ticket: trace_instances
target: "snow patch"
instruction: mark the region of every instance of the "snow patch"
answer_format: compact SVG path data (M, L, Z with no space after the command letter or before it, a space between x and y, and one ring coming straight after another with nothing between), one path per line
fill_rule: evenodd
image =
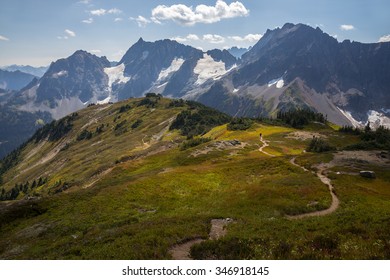
M57 73L52 74L53 79L54 78L58 78L64 76L65 76L69 73L67 72L69 71L63 70Z
M199 59L195 68L194 69L194 73L198 75L197 81L195 83L196 85L200 85L204 83L208 80L210 79L217 80L223 75L227 73L225 66L225 63L221 61L218 62L213 60L213 58L209 55L204 53L203 58ZM232 67L229 71L233 69Z
M239 89L234 88L233 91L233 93L235 93L239 91Z
M29 102L17 108L20 109L18 110L31 112L46 111L50 113L54 119L59 119L69 114L81 109L85 107L85 106L81 100L77 97L72 97L68 98L65 98L60 100L56 99L55 102L57 104L55 108L52 108L42 103L38 105L32 100Z
M119 65L114 67L104 68L104 71L107 75L109 79L108 84L109 89L111 90L112 86L112 84L117 83L125 83L129 81L130 79L130 77L125 77L124 74L125 66L123 63Z
M181 58L174 58L170 66L167 68L162 70L159 75L157 81L161 81L165 79L172 73L178 71L184 62L185 60Z
M169 83L167 82L166 82L162 84L156 87L156 88L160 88L165 86Z
M111 96L109 96L103 100L99 101L97 101L97 105L98 103L100 105L109 103L111 100Z
M390 109L386 109L382 108L381 111L386 114L389 114L390 113Z
M336 108L351 122L352 126L356 127L360 128L358 127L363 127L364 124L361 122L360 122L353 118L352 114L348 111L345 111L338 107Z
M148 51L144 51L142 54L142 58L140 59L144 60L148 57L149 53Z
M281 78L274 79L268 82L268 87L270 87L274 85L276 85L276 88L282 88L284 86L284 82L283 77L279 77Z
M378 112L374 110L369 110L367 113L368 118L368 122L370 122L370 126L375 129L379 127L379 126L383 126L387 128L390 128L390 118L386 116L382 113Z

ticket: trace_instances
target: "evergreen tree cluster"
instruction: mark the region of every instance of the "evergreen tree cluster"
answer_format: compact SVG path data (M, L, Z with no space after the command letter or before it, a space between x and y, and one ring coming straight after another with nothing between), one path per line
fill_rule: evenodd
M281 120L292 127L297 128L301 128L311 122L315 122L326 123L327 119L324 115L320 113L314 112L308 109L297 109L293 110L290 110L285 112L279 111L277 114L277 119Z
M375 130L371 130L369 122L363 130L356 128L352 130L354 135L360 135L361 142L348 146L344 149L351 150L371 150L375 149L390 150L390 129L386 128L382 126L379 127ZM340 131L346 133L350 133L351 129L340 129Z
M19 161L20 152L26 144L24 144L17 149L13 151L0 161L0 185L2 182L2 175L17 164Z
M77 136L76 140L78 141L87 140L91 139L93 135L92 132L91 132L86 129L85 129Z
M22 193L25 195L29 194L31 192L35 189L47 183L47 178L42 178L41 176L38 180L34 180L30 185L29 181L28 181L23 184L15 184L15 185L12 189L7 192L4 188L1 189L0 194L0 201L11 200L16 200L20 193Z
M32 138L36 143L47 138L50 141L56 141L60 139L65 136L68 132L70 132L73 126L73 121L78 117L78 113L74 113L61 119L57 121L54 121L44 126L38 130L36 132L32 137Z
M232 131L239 130L246 130L250 128L253 123L254 122L250 119L246 118L233 118L231 122L227 125L227 129Z
M314 152L318 153L336 150L336 148L332 146L324 140L320 138L316 137L313 137L313 138L309 144L308 148L307 149L308 152Z
M351 126L343 126L339 129L339 133L340 132L353 135L361 135L362 131L359 128Z
M123 113L128 111L131 110L131 106L128 104L121 106L118 111L118 113Z
M115 135L116 136L118 136L122 134L127 132L128 131L126 127L127 120L123 120L123 121L115 125L117 126L114 127Z
M177 99L173 100L169 103L168 108L177 107L184 107L186 105L186 101L185 101L182 99Z
M187 102L190 108L178 114L176 118L170 126L170 130L176 129L180 130L182 135L187 137L189 139L197 135L202 135L206 133L214 127L220 125L230 122L232 118L225 114L195 102Z
M143 121L142 119L137 119L131 126L132 129L135 129L141 125Z
M139 102L137 106L145 106L148 108L155 108L158 102L162 97L162 95L160 94L151 93L147 93L145 97Z

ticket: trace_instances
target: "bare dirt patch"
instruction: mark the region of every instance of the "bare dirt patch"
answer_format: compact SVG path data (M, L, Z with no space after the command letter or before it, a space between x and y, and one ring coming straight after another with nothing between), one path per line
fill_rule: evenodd
M243 149L247 144L247 143L236 140L228 140L226 141L217 141L211 144L210 144L203 148L197 150L192 153L191 152L191 156L196 157L202 155L208 154L210 152L215 151L232 150Z
M303 141L311 139L314 137L326 139L328 137L319 133L303 131L294 131L296 132L292 132L287 135L286 138L294 139Z

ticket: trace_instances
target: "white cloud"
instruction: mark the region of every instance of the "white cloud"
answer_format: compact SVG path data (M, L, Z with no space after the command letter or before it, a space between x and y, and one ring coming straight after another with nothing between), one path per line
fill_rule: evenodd
M350 31L355 29L356 28L352 25L347 25L345 24L340 26L340 30L346 31Z
M195 25L197 23L206 23L208 24L217 22L223 19L247 16L249 15L249 11L241 2L237 1L230 4L229 5L225 2L221 0L217 0L215 6L197 5L195 9L191 6L187 6L183 4L178 4L170 6L159 5L152 10L152 20L157 23L164 21L171 20L179 24L189 26Z
M133 21L136 21L139 27L144 27L151 22L151 21L140 15L136 18L130 17L129 19Z
M203 40L213 44L220 44L225 42L225 38L219 35L211 34L205 34L207 35L203 35Z
M169 39L179 42L180 43L188 42L187 41L189 40L185 37L184 37L176 36L178 37L173 37Z
M92 0L82 0L77 3L84 4L90 4L88 3L92 2Z
M197 41L201 39L196 35L194 34L189 34L188 36L187 34L187 38L188 40Z
M104 9L91 10L90 13L91 14L95 16L102 16L108 14L121 14L122 12L121 10L116 8L113 8L108 10Z
M57 39L62 40L66 40L70 38L68 37L75 37L76 35L76 33L75 32L68 29L65 29L64 31L65 35L63 36L57 36Z
M64 29L66 30L64 31L67 35L71 37L75 37L76 35L76 33L75 32L68 29Z
M89 18L81 21L84 23L89 24L93 23L93 18Z
M123 21L123 18L118 18L120 17L116 18L115 17L114 22L118 22Z
M385 35L381 37L380 38L378 41L379 42L390 42L390 33L389 35Z
M185 37L181 37L179 36L171 38L171 40L174 40L180 43L186 42L189 41L199 41L200 39L198 35L194 34L189 34Z
M5 41L9 41L9 38L8 38L4 36L1 36L0 34L0 40Z
M243 37L239 36L229 36L228 38L238 42L246 42L253 43L259 41L262 37L264 35L260 34L249 34Z
M101 52L102 51L98 49L95 49L88 51L93 54L100 54Z
M89 12L93 15L98 16L105 15L107 11L104 9L99 9L95 10L92 10Z
M121 10L116 8L113 8L109 10L106 12L109 14L120 14L123 12Z

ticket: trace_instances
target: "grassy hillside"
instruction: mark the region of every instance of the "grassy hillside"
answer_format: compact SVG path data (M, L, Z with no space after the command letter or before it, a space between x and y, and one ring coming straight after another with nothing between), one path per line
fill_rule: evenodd
M209 240L192 247L193 258L230 259L360 259L373 258L388 259L390 255L390 167L388 155L377 151L335 151L324 153L304 153L313 137L319 137L338 149L359 142L359 136L339 133L327 125L311 123L300 129L252 121L241 130L228 130L229 117L194 103L173 101L150 95L147 99L133 99L115 104L91 106L61 122L54 123L39 132L15 155L9 168L3 168L3 192L22 186L16 200L0 202L0 259L171 259L169 249L175 245L199 237L206 239L210 230L210 220L217 218L230 218L234 221L228 225L226 236L218 240ZM289 216L327 209L331 204L330 192L315 173L320 169L329 178L341 203L335 212L328 215L293 220ZM358 170L368 169L376 172L376 179L369 179L358 176ZM269 146L265 146L259 137L260 133ZM296 165L290 162L294 157Z

